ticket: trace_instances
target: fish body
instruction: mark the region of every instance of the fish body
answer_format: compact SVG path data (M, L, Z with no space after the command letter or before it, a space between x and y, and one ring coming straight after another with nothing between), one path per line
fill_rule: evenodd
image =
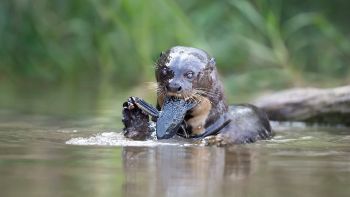
M188 100L180 99L172 97L167 97L163 105L156 124L156 131L157 139L168 139L174 136L184 121L185 116L187 111L191 110L196 104L196 103Z

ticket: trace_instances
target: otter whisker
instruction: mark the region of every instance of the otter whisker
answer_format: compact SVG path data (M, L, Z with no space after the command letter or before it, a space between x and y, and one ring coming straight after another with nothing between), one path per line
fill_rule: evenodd
M198 87L194 89L198 90L209 91L211 90L207 88L202 88Z
M218 95L212 92L199 91L198 93L200 93L214 98L218 97Z
M198 95L199 98L202 98L204 94L205 97L207 97L209 96L200 91L195 91L195 95ZM209 99L209 101L212 105L213 103L212 99ZM214 99L215 99L215 96L217 95L215 95L210 96Z
M196 95L193 94L189 95L189 99L193 102L197 103L201 102L194 96Z
M194 102L196 102L193 98L192 94L189 92L184 92L183 95L184 99L187 100Z
M218 95L212 92L208 91L201 90L197 89L195 89L194 92L199 95L210 96L208 97L216 98Z
M210 93L214 93L212 91L206 88L195 88L195 90L206 92Z
M187 128L183 128L184 134L185 134L185 138L189 138L190 135L189 134L186 129Z
M160 96L166 96L166 91L164 86L158 85L157 90L157 94Z
M147 86L148 89L153 90L157 90L158 88L158 83L156 82L145 82Z
M200 103L201 101L201 97L196 96L195 92L194 94L191 95L192 100L197 103Z

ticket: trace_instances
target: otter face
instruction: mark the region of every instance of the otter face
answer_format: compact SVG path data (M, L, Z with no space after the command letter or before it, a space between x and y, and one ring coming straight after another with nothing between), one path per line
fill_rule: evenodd
M199 92L204 91L201 87L205 87L210 89L212 84L212 80L210 74L212 70L213 66L211 66L214 60L210 59L209 55L205 52L199 49L187 47L173 47L165 53L162 53L158 61L157 61L155 73L156 73L156 79L158 83L158 89L160 93L164 96L173 96L185 99L192 98Z

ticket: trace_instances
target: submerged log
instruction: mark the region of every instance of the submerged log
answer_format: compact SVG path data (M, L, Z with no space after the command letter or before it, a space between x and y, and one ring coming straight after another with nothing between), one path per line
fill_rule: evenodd
M350 125L350 86L346 86L330 89L302 88L287 90L270 95L262 97L256 100L254 104L265 110L271 120L282 121L300 121L313 123L332 124L339 124Z

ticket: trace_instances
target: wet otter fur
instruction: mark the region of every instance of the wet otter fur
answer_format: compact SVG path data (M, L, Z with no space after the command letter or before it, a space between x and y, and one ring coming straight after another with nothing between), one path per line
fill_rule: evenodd
M215 61L216 60L203 50L190 47L176 46L161 54L155 66L155 74L157 82L157 109L160 110L165 98L170 96L192 101L199 103L185 114L184 125L177 134L187 138L192 138L201 139L201 142L207 145L223 145L232 144L251 143L261 139L267 139L271 138L272 134L271 128L267 116L263 111L252 105L247 104L227 106L222 83L219 79Z

